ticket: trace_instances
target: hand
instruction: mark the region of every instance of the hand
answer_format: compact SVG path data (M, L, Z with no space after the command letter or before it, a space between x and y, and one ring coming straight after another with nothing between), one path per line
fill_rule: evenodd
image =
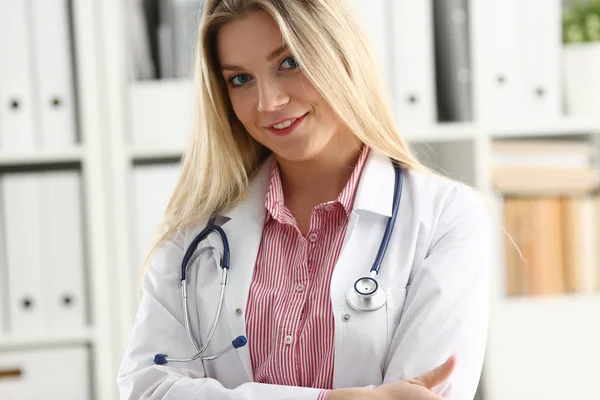
M431 370L417 377L402 381L385 384L373 389L379 400L443 400L443 398L431 392L432 389L447 380L453 372L456 362L455 357L451 356L447 361Z
M336 389L329 393L327 400L387 400L444 400L430 391L432 389L447 380L452 373L456 363L455 357L451 356L447 361L431 370L417 377L402 381L385 384L373 389L356 388L342 389Z

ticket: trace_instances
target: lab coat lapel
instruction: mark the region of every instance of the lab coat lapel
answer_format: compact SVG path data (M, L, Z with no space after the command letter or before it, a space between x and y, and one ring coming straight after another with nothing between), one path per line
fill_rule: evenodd
M384 217L383 221L387 222L387 217L391 216L394 190L394 168L389 158L373 149L370 149L370 153L362 173L357 189L353 206L339 258L332 279L331 300L345 298L346 288L337 284L334 278L343 278L337 275L347 275L357 263L353 260L357 252L364 253L365 249L360 240L357 242L357 229L362 228L360 220L362 215L366 213L376 214ZM360 266L361 276L368 275L371 264ZM384 231L382 229L381 237Z
M260 168L257 174L251 182L247 196L241 203L224 214L221 226L227 236L230 249L230 267L222 314L231 330L232 337L246 334L245 314L248 295L264 225L265 215L265 197L269 182L272 158L269 158ZM248 375L249 381L253 381L253 376L248 345L236 350ZM208 239L211 246L215 246L222 251L222 245L215 235ZM238 310L242 310L241 315Z
M368 274L377 253L384 230L392 209L394 184L394 169L389 158L371 148L371 150L360 180L342 248L331 280L331 297L335 321L335 333L334 388L350 386L363 381L366 386L380 379L381 370L378 359L373 359L373 365L366 365L359 369L355 368L355 354L371 352L370 343L358 349L354 338L362 336L368 331L374 334L381 331L377 325L381 319L365 312L355 312L348 304L346 300L347 293L357 279ZM385 340L376 340L375 346L385 346ZM372 359L367 354L363 359ZM349 315L349 320L343 317Z

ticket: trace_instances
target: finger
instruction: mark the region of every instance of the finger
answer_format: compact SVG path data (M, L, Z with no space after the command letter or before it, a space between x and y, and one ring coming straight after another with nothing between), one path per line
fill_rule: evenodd
M447 380L452 373L454 369L456 363L456 359L453 354L447 361L431 370L417 377L410 380L411 383L418 384L427 388L431 389L437 386Z

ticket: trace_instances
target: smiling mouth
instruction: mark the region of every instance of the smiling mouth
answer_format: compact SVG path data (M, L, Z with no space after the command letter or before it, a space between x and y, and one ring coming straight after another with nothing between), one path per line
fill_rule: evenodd
M292 118L273 124L266 126L267 129L284 129L290 126L296 122L299 119L303 118L307 113L304 114L296 118Z
M285 122L278 124L272 126L272 128L279 129L283 129L288 127L292 125L298 118L293 118L295 119L285 121Z
M295 130L297 126L301 123L308 113L306 113L299 117L291 119L286 120L282 122L268 126L268 129L273 133L278 136L285 136L291 134Z

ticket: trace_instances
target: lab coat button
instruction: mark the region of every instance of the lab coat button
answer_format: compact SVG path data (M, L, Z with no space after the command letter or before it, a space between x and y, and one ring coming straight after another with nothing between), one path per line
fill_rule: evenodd
M284 339L284 343L289 345L290 344L292 343L293 339L291 335L286 335Z
M242 310L241 308L237 308L235 311L235 315L237 316L241 316L242 314Z
M349 314L345 314L344 316L343 314L343 320L344 322L348 322L350 320L350 316Z

